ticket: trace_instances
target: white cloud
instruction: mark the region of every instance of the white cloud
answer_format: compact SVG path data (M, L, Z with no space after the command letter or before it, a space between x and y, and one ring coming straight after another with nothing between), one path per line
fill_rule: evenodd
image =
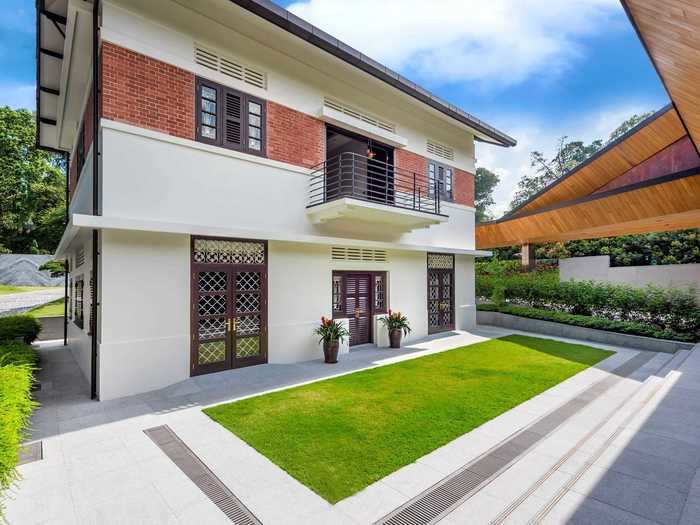
M34 110L36 103L36 93L34 84L6 84L4 85L0 85L0 107L4 106L8 106L14 109L18 109L22 108L27 109Z
M506 212L516 190L518 182L523 174L531 172L530 163L530 151L540 150L550 159L560 136L568 136L570 140L581 140L588 143L596 139L607 140L611 132L630 116L657 109L654 104L647 101L635 101L607 108L561 122L553 123L535 119L530 116L513 115L503 116L498 119L509 133L519 141L515 148L504 148L477 143L477 166L488 168L499 175L501 181L494 192L495 205L491 211L498 217Z
M444 0L438 2L431 0L305 0L290 5L289 10L375 59L403 72L428 85L466 81L477 82L482 90L516 84L534 75L547 76L555 75L570 68L583 51L577 42L580 37L606 31L613 15L621 13L618 0L569 0L563 1L537 0Z

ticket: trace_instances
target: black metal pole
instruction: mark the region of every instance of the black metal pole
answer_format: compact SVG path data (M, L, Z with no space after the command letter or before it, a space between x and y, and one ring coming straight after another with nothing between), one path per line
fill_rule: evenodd
M92 55L93 69L92 73L93 131L93 156L92 160L93 180L92 197L93 215L99 215L99 178L98 174L99 166L99 50L99 10L100 4L99 0L94 0L92 16L93 28ZM92 289L91 312L91 399L97 399L97 350L98 324L97 320L99 291L98 286L98 242L99 238L97 229L93 229L92 234Z
M69 264L67 259L64 263L64 319L63 328L64 334L63 341L65 347L67 344L68 318L67 319L69 297L68 282ZM65 175L66 179L65 188L65 227L67 228L69 224L69 215L70 195L69 191L70 157L70 153L65 153L64 157L65 163Z

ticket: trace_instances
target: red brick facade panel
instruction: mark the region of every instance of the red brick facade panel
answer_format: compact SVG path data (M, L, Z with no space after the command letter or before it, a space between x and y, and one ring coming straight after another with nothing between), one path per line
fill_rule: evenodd
M700 166L700 159L689 137L686 136L641 163L594 192L597 193L614 189L675 173Z
M475 189L475 179L474 175L466 171L455 169L454 178L455 176L454 185L454 202L464 205L474 207Z
M194 139L195 127L194 99L195 95L195 78L193 73L187 71L107 42L102 46L102 113L105 118L161 132L183 138Z
M416 190L422 195L428 195L427 172L427 159L421 155L402 149L398 148L394 150L394 165L397 169L395 186L397 190L412 193L413 189L412 178L412 174L416 174Z
M315 118L282 105L268 101L266 118L267 134L267 158L304 167L314 167L325 160L325 126L323 122Z

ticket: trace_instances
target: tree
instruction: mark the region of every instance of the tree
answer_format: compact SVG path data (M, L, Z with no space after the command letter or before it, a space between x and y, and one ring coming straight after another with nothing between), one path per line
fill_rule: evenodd
M36 133L34 115L26 109L15 110L4 106L0 111L0 246L16 253L32 253L51 252L56 248L63 230L64 198L65 177L63 169L64 159L57 155L37 149L35 141Z
M476 171L475 178L475 197L476 219L477 223L493 219L489 211L489 207L495 204L493 197L493 191L500 181L499 176L493 172L480 166Z
M567 142L568 137L564 136L559 139L555 156L551 159L547 159L541 151L533 151L530 155L530 166L535 169L534 175L525 174L520 180L515 194L510 204L511 211L516 208L547 186L577 166L601 148L603 142L598 139L587 145L580 141L573 141Z
M607 144L611 143L621 137L631 129L654 113L653 111L649 111L640 115L635 114L626 120L615 129L610 135L608 139Z

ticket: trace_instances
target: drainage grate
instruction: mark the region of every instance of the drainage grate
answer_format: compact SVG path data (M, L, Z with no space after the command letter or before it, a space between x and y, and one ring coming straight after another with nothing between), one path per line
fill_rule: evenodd
M378 521L376 525L423 525L435 523L479 490L501 472L505 470L529 449L568 419L620 381L640 368L653 358L655 354L644 352L633 357L617 368L609 376L588 388L575 397L516 434L508 438L484 454Z
M42 441L39 441L24 445L20 449L18 456L17 464L21 465L29 463L43 459L43 448Z
M235 525L260 525L261 523L223 483L187 446L167 425L145 429L144 432L188 477Z

